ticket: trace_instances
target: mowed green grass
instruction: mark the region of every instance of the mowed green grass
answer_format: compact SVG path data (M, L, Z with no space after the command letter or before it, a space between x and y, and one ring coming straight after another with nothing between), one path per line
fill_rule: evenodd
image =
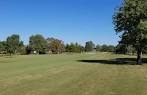
M0 95L147 95L147 65L145 64L141 66L135 65L130 65L102 64L90 62L81 62L77 60L107 60L117 58L121 58L130 57L128 56L120 55L116 55L108 53L98 53L96 54L72 54L50 55L36 55L22 56L4 57L0 57Z

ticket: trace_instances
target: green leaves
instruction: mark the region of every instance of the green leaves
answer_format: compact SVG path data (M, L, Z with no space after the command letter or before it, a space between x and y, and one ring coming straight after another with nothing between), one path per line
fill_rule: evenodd
M147 1L145 0L124 0L124 2L120 8L114 13L113 20L113 24L114 22L116 32L123 32L123 34L121 38L122 38L122 41L121 42L132 45L137 45L143 44L141 40L144 40L147 36L146 37L147 33L147 22L146 24L147 16ZM142 46L144 45L140 45Z
M11 54L17 53L18 49L19 49L20 39L19 35L13 34L13 35L8 37L6 42L7 46L6 49L7 47L7 52Z
M30 37L29 46L31 49L31 51L36 51L36 53L41 53L42 54L46 53L47 47L47 42L45 38L41 35L38 34Z
M141 18L142 19L146 19L147 15L146 6L147 8L146 3L147 1L145 0L125 0L123 5L114 13L113 20L115 27L116 32L128 31L131 32L129 31L134 31L139 27L137 27L140 23Z
M87 43L86 41L85 50L85 51L90 52L88 51L93 51L93 50L95 47L94 43L92 41L88 41Z
M47 38L48 46L50 52L51 50L51 52L56 54L64 52L65 50L64 42L61 40L54 38Z

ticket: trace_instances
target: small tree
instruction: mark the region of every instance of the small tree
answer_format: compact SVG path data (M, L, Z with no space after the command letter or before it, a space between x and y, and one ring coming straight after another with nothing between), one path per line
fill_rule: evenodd
M23 42L22 40L19 45L19 47L18 52L22 55L23 55L27 54L26 47Z
M96 51L100 51L101 50L101 46L100 45L96 45Z
M88 41L87 43L86 41L85 47L85 51L88 52L93 51L95 47L94 43L92 41Z
M108 46L105 44L101 46L101 52L107 52L108 50Z

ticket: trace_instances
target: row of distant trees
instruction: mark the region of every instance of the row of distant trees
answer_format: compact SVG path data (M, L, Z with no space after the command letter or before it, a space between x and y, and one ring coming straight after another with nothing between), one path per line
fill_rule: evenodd
M114 52L115 50L115 46L111 45L96 45L91 41L86 42L84 46L78 43L76 43L64 44L64 41L54 38L47 38L47 39L43 37L43 36L39 34L35 35L32 35L29 39L29 43L28 45L24 45L23 41L21 41L20 36L16 34L14 34L12 35L8 37L7 37L6 41L0 41L0 54L11 54L9 55L16 54L45 54L49 53L58 54L65 52L71 52L69 53L76 52L74 53L88 52L95 51L110 52Z

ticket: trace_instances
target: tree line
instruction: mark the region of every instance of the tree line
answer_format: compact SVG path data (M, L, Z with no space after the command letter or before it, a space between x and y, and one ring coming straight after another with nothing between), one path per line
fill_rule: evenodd
M110 52L114 52L115 50L115 46L111 45L96 45L91 41L87 41L84 46L78 43L74 43L64 44L64 41L60 40L56 38L47 38L47 39L42 36L43 35L38 34L30 36L29 40L29 44L28 45L24 45L23 41L21 41L20 36L16 34L14 34L8 37L7 37L6 41L0 41L0 54L11 54L9 55L16 54L23 54L21 55L30 54L46 54L50 53L55 54L60 54L65 52L74 53L90 52L93 51Z

